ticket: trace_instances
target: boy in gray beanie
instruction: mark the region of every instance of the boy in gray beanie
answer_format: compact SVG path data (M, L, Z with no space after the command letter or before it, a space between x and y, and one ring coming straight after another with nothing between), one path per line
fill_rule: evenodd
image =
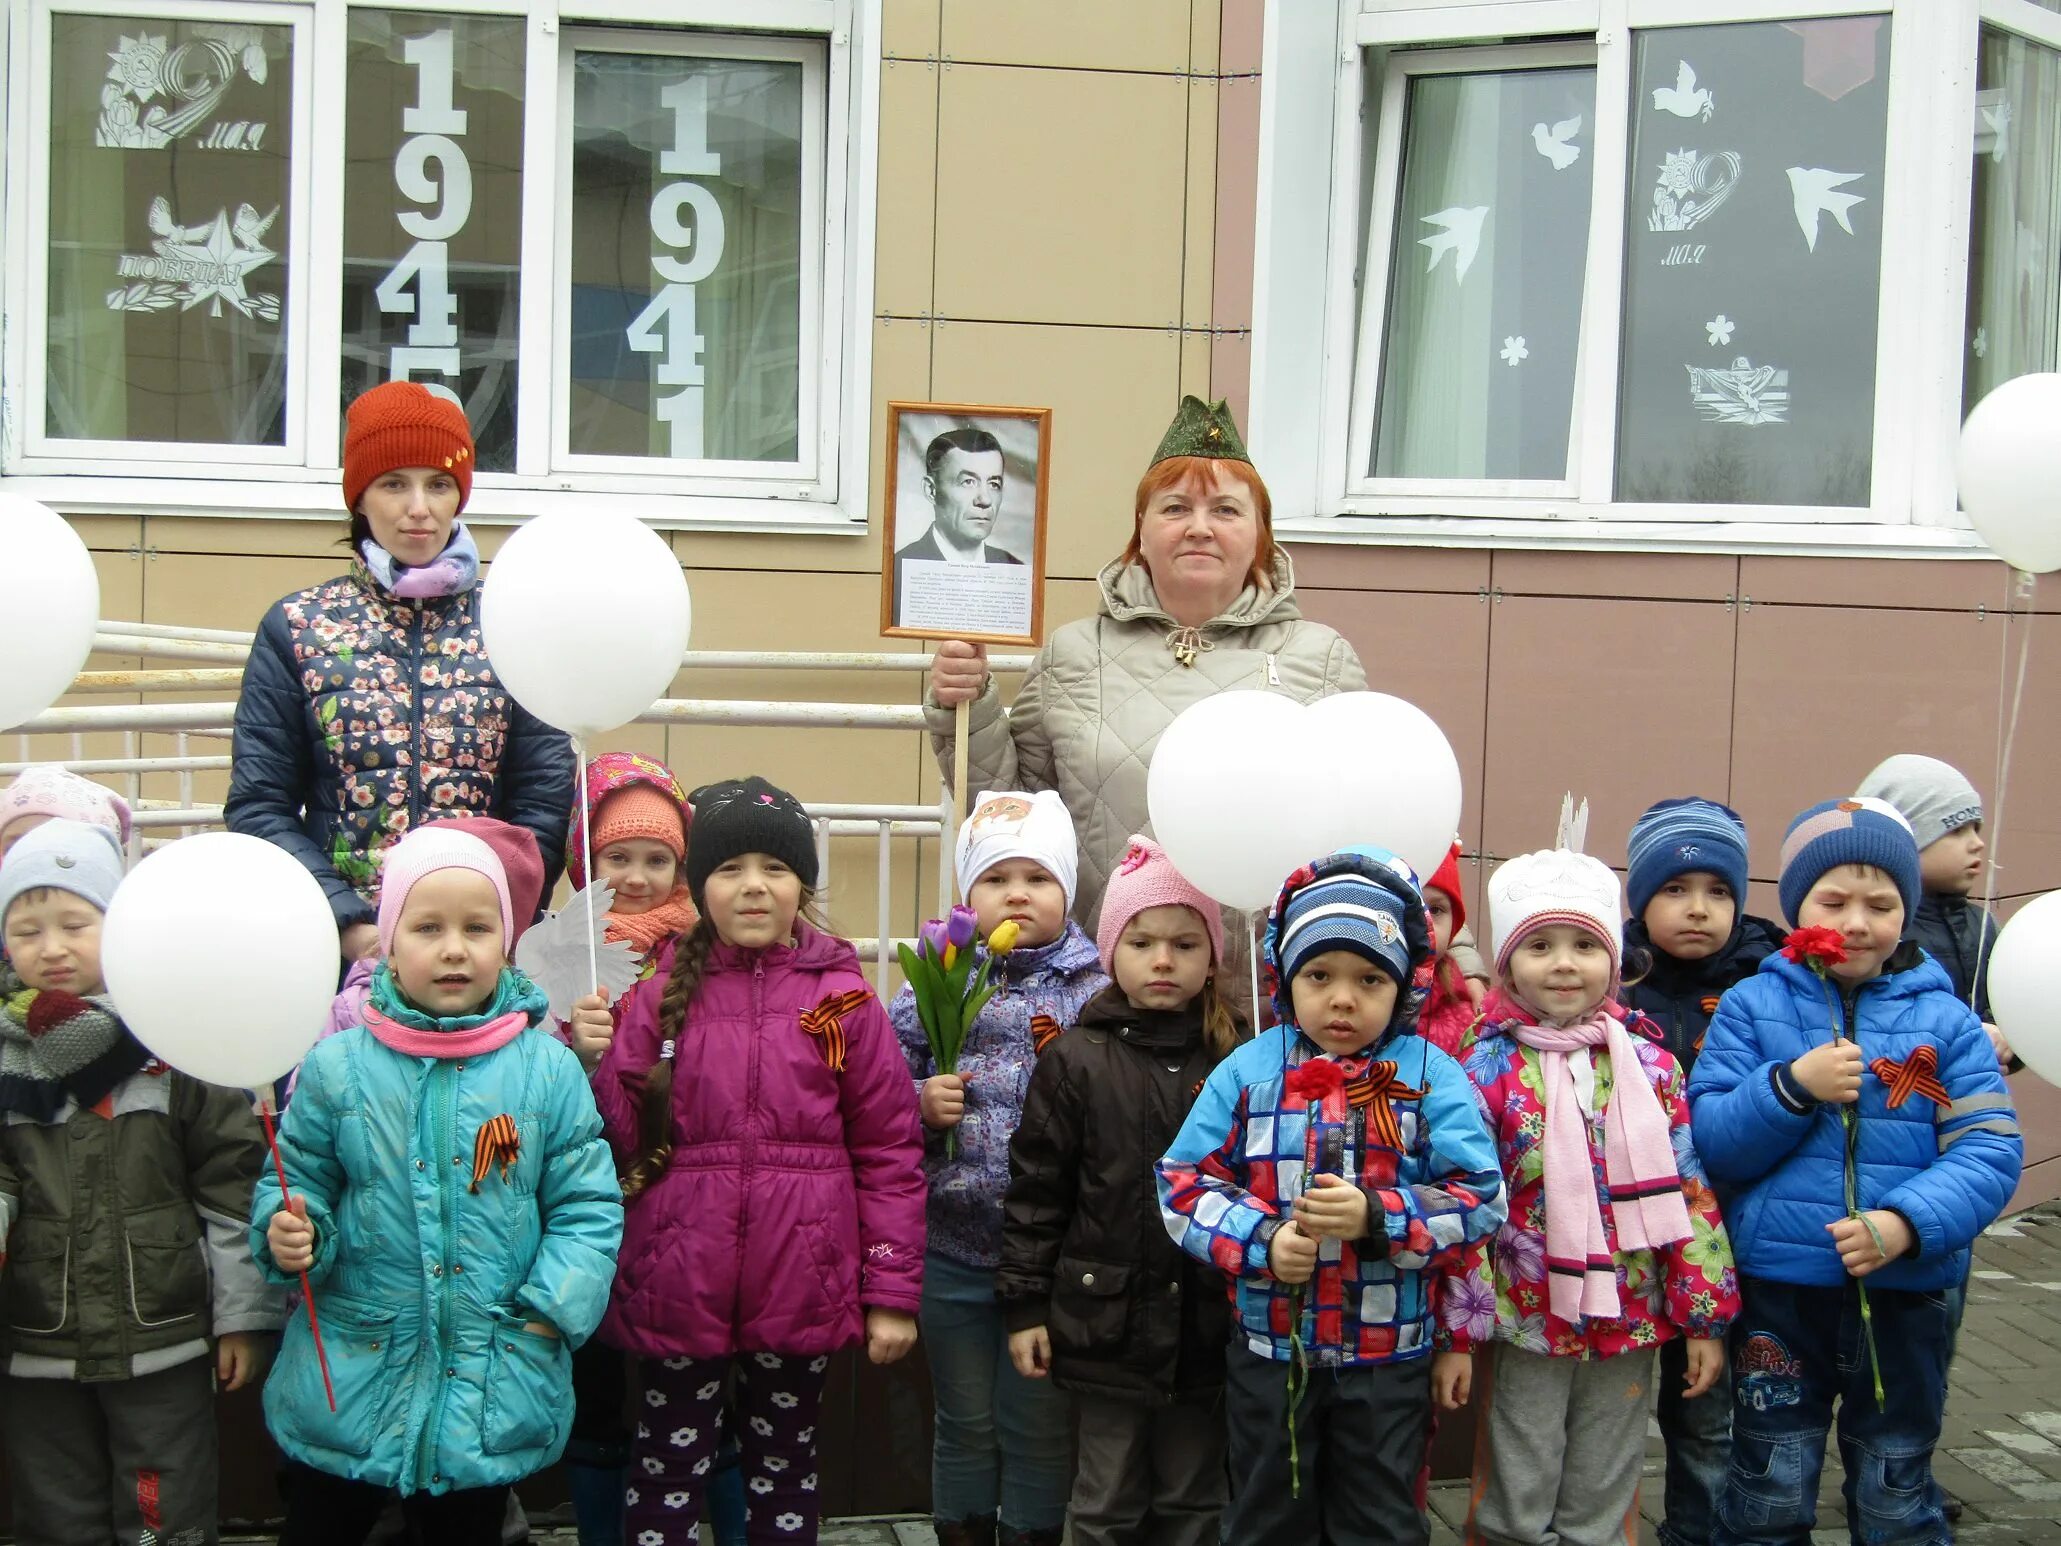
M1987 990L1988 961L2000 924L1973 898L1985 875L1984 807L1980 794L1960 771L1938 759L1913 753L1889 756L1862 780L1856 795L1882 799L1906 818L1918 846L1922 896L1906 918L1905 937L1916 942L1948 972L1959 997L1979 1015L2006 1073L2020 1066L1992 1019Z

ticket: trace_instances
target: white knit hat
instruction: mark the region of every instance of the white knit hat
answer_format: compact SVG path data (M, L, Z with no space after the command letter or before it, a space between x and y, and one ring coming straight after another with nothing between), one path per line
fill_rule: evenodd
M962 895L969 893L972 886L990 867L1010 859L1028 859L1044 867L1061 884L1070 910L1074 898L1078 865L1078 847L1072 818L1058 793L1046 790L1033 793L1017 791L982 791L975 800L956 840L956 871Z
M1622 955L1622 890L1615 872L1595 856L1554 848L1514 857L1492 871L1487 886L1495 968L1501 974L1514 950L1526 935L1546 925L1567 924L1592 932L1608 946L1614 976Z

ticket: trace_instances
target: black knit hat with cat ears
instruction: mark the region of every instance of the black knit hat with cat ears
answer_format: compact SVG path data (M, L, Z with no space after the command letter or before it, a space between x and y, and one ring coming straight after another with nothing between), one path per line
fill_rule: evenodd
M818 867L813 825L800 802L787 792L757 776L702 785L688 797L694 814L688 838L685 879L696 908L702 907L704 883L723 863L746 853L763 852L785 863L811 892L817 887Z

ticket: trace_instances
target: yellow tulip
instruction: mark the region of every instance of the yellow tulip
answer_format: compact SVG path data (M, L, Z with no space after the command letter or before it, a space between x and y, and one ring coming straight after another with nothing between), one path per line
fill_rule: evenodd
M948 971L953 967L956 958L957 947L948 942L944 948L942 959L943 968Z
M988 938L987 946L991 954L998 956L1005 955L1016 945L1021 931L1019 923L1013 919L1008 919L997 925Z

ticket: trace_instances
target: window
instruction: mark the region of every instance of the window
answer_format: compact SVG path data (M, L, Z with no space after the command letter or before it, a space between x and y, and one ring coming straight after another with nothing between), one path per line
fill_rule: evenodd
M1286 527L1343 540L1561 541L1571 532L1596 543L1956 548L1974 543L1952 502L1956 405L2019 371L2055 368L2061 325L2061 1L1980 0L1980 46L1965 12L1924 0L1338 0L1273 16L1266 57L1254 305L1252 437Z
M475 508L514 516L600 495L669 523L842 525L865 515L866 258L870 71L852 31L879 23L865 0L767 0L744 35L705 24L746 14L727 0L599 0L566 19L518 0L449 0L449 10L317 0L16 0L29 89L9 98L10 171L28 190L7 276L9 404L3 471L15 477L70 477L60 497L80 508L84 472L114 508L288 510L333 506L344 408L365 388L393 377L417 380L466 408L480 450Z

